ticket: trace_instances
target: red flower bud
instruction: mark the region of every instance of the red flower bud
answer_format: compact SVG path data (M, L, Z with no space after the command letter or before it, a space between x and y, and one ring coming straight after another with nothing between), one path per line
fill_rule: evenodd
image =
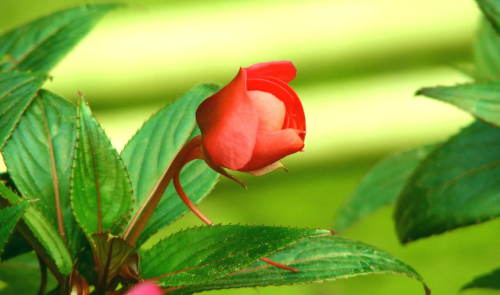
M127 292L126 295L162 295L163 293L160 287L159 287L154 283L150 281L145 281L136 285Z
M205 158L216 165L224 167L234 171L241 171L260 175L282 166L279 161L286 156L302 150L304 146L305 134L305 117L302 105L296 93L287 83L295 79L296 69L290 61L278 61L256 64L247 68L241 68L236 77L226 86L218 92L201 103L196 112L196 118L202 134L202 146Z

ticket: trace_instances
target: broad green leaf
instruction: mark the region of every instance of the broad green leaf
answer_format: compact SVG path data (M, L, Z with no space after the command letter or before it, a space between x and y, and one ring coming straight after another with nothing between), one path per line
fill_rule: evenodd
M202 284L183 287L167 294L182 295L211 290L246 287L253 287L275 285L288 285L314 283L341 279L370 274L394 274L407 276L422 281L427 294L430 292L420 275L410 267L393 256L373 246L339 237L325 237L321 238L311 238L302 240L270 256L269 259L299 269L297 274L259 261L244 269L235 272L218 280Z
M470 113L479 119L496 125L500 125L500 80L489 80L489 81L458 85L458 86L426 88L420 89L417 93L417 95L423 95L443 101L451 104Z
M14 29L6 33L0 37L0 55L8 55L15 61L5 63L0 66L0 72L13 71L38 71L47 72L67 54L95 25L102 17L110 11L124 6L120 4L88 4L68 9L43 17L32 22Z
M13 206L0 210L0 251L4 252L3 251L6 243L18 222L21 217L32 203L33 202L27 201L21 201L21 202L13 205Z
M17 294L21 295L28 294L37 294L41 284L40 265L35 253L31 252L19 256L6 262L0 263L0 280L6 284L3 289L0 289L0 295L12 295ZM51 274L48 274L46 290L50 290L56 287L57 282Z
M500 38L487 20L483 19L480 24L479 30L477 32L473 44L473 57L477 75L481 79L500 77Z
M42 212L38 211L35 207L31 206L22 217L22 221L19 222L17 228L22 235L42 258L53 273L59 273L62 275L67 275L71 273L73 264L70 255L62 238L52 223L46 218ZM0 182L0 194L4 199L0 198L0 204L4 209L8 203L15 204L23 200Z
M200 134L195 119L195 113L198 106L203 100L219 90L220 86L213 84L203 84L196 87L152 116L128 143L121 154L130 174L135 198L134 215L141 206L150 195L175 156L188 140ZM195 204L202 200L211 190L220 176L201 161L193 161L184 167L180 176L180 180L186 193ZM155 212L143 232L137 244L141 246L149 237L185 214L188 210L171 185L166 191Z
M98 268L97 269L97 276L98 282L96 283L96 287L103 286L107 286L118 272L120 267L127 259L134 248L123 239L118 237L115 237L110 239L108 233L101 233L92 235L95 245L95 257L97 257Z
M500 215L500 155L498 151L500 144L500 130L484 123L476 122L465 129L434 150L417 168L403 190L397 201L394 216L397 230L400 240L404 243L457 228L489 220Z
M417 166L428 154L434 146L424 146L394 154L380 162L367 173L353 194L348 197L340 209L336 219L335 226L336 231L344 230L355 222L376 210L386 205L394 203L406 182Z
M75 157L71 174L71 201L74 214L79 224L90 239L92 234L105 232L110 230L112 234L118 234L127 221L133 206L132 193L132 188L123 162L96 120L83 97L79 103L77 125L77 143L75 149Z
M496 0L476 0L477 3L479 7L482 11L484 15L489 21L500 37L500 2Z
M474 288L480 288L493 289L500 290L500 269L496 269L490 273L477 277L471 282L470 282L461 288L461 290L469 289Z
M71 246L71 253L74 257L79 248L82 233L76 222L70 206L70 173L76 136L76 107L64 99L46 90L40 90L38 94L23 115L9 141L5 146L3 155L10 174L14 181L19 192L26 198L35 198L40 199L33 205L44 213L51 222L58 228L60 233L64 233L67 244ZM57 215L60 214L60 221Z
M48 77L46 74L36 73L4 73L0 75L0 151L20 119L23 113L30 103L38 90L43 84Z
M303 229L263 226L242 226L236 225L218 226L212 226L195 228L177 233L161 241L141 257L140 262L143 279L154 279L162 286L180 286L203 283L217 279L240 269L261 258L265 257L282 248L301 239L314 236L330 235L330 230Z

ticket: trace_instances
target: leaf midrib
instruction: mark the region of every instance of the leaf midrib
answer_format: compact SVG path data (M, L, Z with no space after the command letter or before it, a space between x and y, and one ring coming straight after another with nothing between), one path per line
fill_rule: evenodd
M40 97L36 97L39 101L41 107L43 119L45 127L45 130L47 134L48 146L51 163L51 171L54 189L54 195L56 206L56 212L58 224L58 228L61 235L64 241L67 242L66 236L64 228L63 221L62 211L60 197L59 184L55 159L53 144L45 108L43 101Z

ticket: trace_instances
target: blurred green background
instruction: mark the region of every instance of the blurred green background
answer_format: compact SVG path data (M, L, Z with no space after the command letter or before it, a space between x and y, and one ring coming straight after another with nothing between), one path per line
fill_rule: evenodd
M119 150L154 111L199 83L206 82L228 83L240 67L271 60L292 60L298 70L297 78L291 84L303 101L308 127L306 152L291 156L284 161L290 172L276 171L261 177L238 175L247 183L248 191L224 178L200 207L214 222L282 224L336 229L332 222L344 198L349 195L367 170L383 156L400 149L443 140L473 120L468 115L448 105L412 95L419 87L452 84L467 81L467 77L455 68L471 64L471 45L478 21L479 12L473 0L332 0L328 1L272 0L211 0L130 0L131 8L112 13L52 72L54 79L46 87L75 102L78 89L84 93L113 143ZM415 268L425 279L435 294L456 294L461 286L476 276L500 266L499 232L500 219L400 246L391 219L392 208L384 208L339 235L375 245L391 253ZM386 275L372 275L321 284L212 291L213 294L423 294L421 284L406 277ZM38 17L70 6L90 2L75 0L0 0L0 30L4 31ZM190 213L155 238L201 222ZM466 294L494 294L490 291L473 290Z

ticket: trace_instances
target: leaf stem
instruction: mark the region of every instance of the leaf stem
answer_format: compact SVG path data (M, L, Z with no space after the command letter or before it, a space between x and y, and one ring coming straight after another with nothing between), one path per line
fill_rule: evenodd
M41 257L37 254L37 256L39 263L40 267L41 281L39 289L37 294L39 295L43 295L45 292L45 291L47 284L47 266L46 264Z
M157 188L149 200L146 200L142 205L125 231L123 238L127 240L131 245L135 245L155 210L168 186L175 175L182 167L184 163L184 159L189 155L191 151L195 149L201 145L201 136L196 136L189 141L179 152L174 159L164 174Z
M189 198L184 191L180 183L180 169L175 175L173 180L175 188L179 196L189 209L202 220L205 224L209 225L213 225L213 222L206 217L194 204Z

